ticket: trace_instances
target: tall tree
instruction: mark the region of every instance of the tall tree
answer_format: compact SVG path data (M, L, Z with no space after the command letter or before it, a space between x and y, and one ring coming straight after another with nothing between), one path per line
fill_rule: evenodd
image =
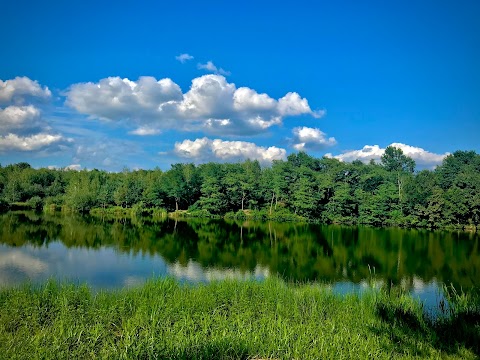
M197 201L200 193L200 178L198 172L193 164L173 164L170 170L164 173L162 182L164 190L168 197L174 200L176 212L179 210L180 202L183 201L187 207Z
M400 202L402 201L402 189L404 181L405 174L413 174L415 167L415 161L409 157L405 155L401 149L392 146L388 146L385 151L381 158L381 162L384 168L388 171L395 174L397 182L398 190L398 194Z
M194 205L194 207L206 210L210 213L215 214L221 214L227 212L227 200L224 189L223 183L223 179L225 167L224 164L220 164L211 162L200 166L199 167L199 171L201 179L200 196L198 201Z
M162 184L162 171L158 168L148 174L145 178L145 187L144 191L142 195L142 199L144 203L147 207L160 207L164 205L164 199L166 196L163 189Z

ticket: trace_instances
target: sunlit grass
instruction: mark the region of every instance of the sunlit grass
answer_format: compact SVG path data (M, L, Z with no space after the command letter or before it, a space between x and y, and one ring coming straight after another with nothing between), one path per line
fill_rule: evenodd
M465 330L471 336L464 342L461 336L447 336L457 331L459 317L452 316L438 324L431 323L423 316L421 305L408 296L372 292L359 297L355 295L340 297L324 287L316 285L290 285L276 279L259 282L225 281L193 286L180 284L173 279L154 279L140 287L112 292L93 293L85 286L58 283L51 281L41 286L28 285L15 289L0 290L0 358L99 358L128 359L133 358L190 359L240 359L271 358L280 359L369 358L382 359L419 357L426 358L450 357L455 358L474 358L479 355L478 343L472 343L479 334L479 322L465 323Z

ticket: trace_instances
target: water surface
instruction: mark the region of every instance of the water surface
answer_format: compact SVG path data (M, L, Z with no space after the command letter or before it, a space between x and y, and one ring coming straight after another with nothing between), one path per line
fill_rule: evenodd
M201 282L227 278L251 278L262 279L273 275L296 281L315 281L329 284L339 293L359 291L372 282L401 287L415 294L431 305L436 302L443 284L465 289L480 286L480 258L479 235L475 233L395 229L382 229L294 223L264 223L198 219L178 220L166 219L159 223L139 219L110 221L97 218L60 214L38 214L31 212L10 212L0 216L0 286L12 286L27 281L40 282L51 277L88 284L94 288L115 288L139 284L152 276L172 276L182 281Z

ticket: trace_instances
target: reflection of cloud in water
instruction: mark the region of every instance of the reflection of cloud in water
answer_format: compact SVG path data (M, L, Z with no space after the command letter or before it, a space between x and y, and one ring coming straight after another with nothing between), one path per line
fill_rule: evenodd
M131 276L126 276L123 281L123 286L128 287L133 287L141 285L144 283L145 283L146 279L145 277L136 276L130 275Z
M413 291L416 293L421 293L434 291L438 291L438 289L442 287L441 283L437 281L438 280L434 277L431 281L427 282L423 281L420 277L414 276L412 281L413 285Z
M226 269L204 268L196 262L190 260L186 266L181 264L178 262L168 266L167 271L169 274L180 280L185 280L193 282L204 282L227 279L241 279L241 280L254 278L255 279L263 279L270 276L270 272L268 268L257 265L254 271L243 271L239 269Z
M103 247L95 249L77 247L68 248L60 242L52 242L46 247L39 247L27 245L18 248L14 248L0 244L0 286L10 286L17 285L29 280L35 283L40 283L51 277L64 281L73 281L79 283L86 283L94 288L116 288L126 286L133 286L143 283L145 279L155 276L161 276L167 273L164 260L160 256L146 257L141 254L130 254L120 253L114 248Z
M170 265L166 264L161 256L146 257L140 254L129 254L119 253L115 248L100 248L96 249L76 248L68 248L59 242L54 242L45 247L25 246L13 249L7 246L0 246L0 286L10 286L30 280L34 282L41 282L52 276L60 280L74 281L82 283L86 282L91 286L95 288L135 287L144 283L146 279L156 276L170 275L182 281L199 282L227 279L263 279L271 276L268 268L259 265L252 271L236 269L204 268L197 262L190 260L186 266L177 262Z
M15 284L20 280L24 280L33 279L48 271L49 267L47 263L18 250L13 250L0 253L0 286Z
M403 277L400 281L399 285L402 290L409 292L419 295L426 293L438 293L442 287L441 282L438 282L436 278L434 278L427 282L416 276L413 276L413 278L409 277ZM387 286L387 283L382 279L378 279L374 278L369 280L363 280L358 283L361 288L372 288L379 289Z
M9 253L0 255L0 268L7 267L16 267L29 274L33 275L42 272L46 271L48 268L48 264L40 260L34 258L19 251L12 251Z
M374 278L372 279L364 279L359 282L360 287L364 289L373 288L375 289L379 289L385 286L386 284L384 280L382 279L378 279Z

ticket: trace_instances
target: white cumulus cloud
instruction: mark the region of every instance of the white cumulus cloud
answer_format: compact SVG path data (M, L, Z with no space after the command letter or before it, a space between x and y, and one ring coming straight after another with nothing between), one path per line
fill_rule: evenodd
M141 77L135 82L128 79L122 79L118 77L110 77L102 80L97 83L82 83L72 85L67 95L67 104L81 113L88 114L94 117L105 120L133 120L137 122L147 123L157 117L164 117L164 112L161 106L167 106L170 102L181 101L183 96L180 87L168 78L157 81L154 77Z
M194 59L194 57L187 53L183 53L175 57L175 59L182 63L186 63L184 62Z
M0 104L4 107L0 109L0 152L19 151L31 151L59 149L62 145L66 145L71 139L65 139L62 135L54 133L46 121L42 118L40 109L32 103L39 99L43 101L51 97L51 93L48 87L42 87L38 82L25 77L16 77L15 79L7 80L0 80Z
M65 170L69 170L80 171L81 169L81 165L79 164L72 164L67 166L63 169Z
M180 87L170 79L157 80L152 77L142 77L135 81L113 77L103 79L96 83L81 83L72 85L67 93L66 104L83 114L95 119L119 122L128 127L134 127L133 133L139 135L147 135L163 129L174 129L184 131L203 131L210 134L217 134L234 136L251 135L266 131L271 127L282 124L283 119L288 116L309 115L315 117L321 116L323 112L313 111L305 98L301 98L299 94L292 92L277 100L264 93L259 93L247 87L237 88L234 83L229 83L223 75L208 74L193 79L190 89L183 94Z
M241 141L226 141L219 139L211 139L204 137L193 141L189 140L175 143L174 152L177 156L190 159L196 162L221 161L240 161L248 159L257 160L263 165L269 165L274 160L286 160L286 150L275 146L267 147L258 146L254 143Z
M15 150L18 151L30 151L39 150L46 147L65 139L60 135L54 135L46 133L40 133L29 136L23 137L11 133L5 136L0 136L0 152Z
M232 74L230 72L225 70L222 68L218 68L212 61L208 61L208 62L204 64L200 63L197 64L198 69L205 70L209 72L216 74L228 76Z
M311 113L315 117L321 117L323 114L323 112L311 112L307 99L301 98L299 94L295 92L289 92L283 97L278 101L278 108L280 115L285 116L292 116Z
M234 108L239 111L270 111L274 110L277 106L277 102L272 98L265 93L259 94L254 90L247 87L240 87L234 92L233 96L234 104Z
M427 151L422 148L399 143L393 143L388 146L392 146L401 149L405 155L413 159L418 167L423 168L432 168L440 164L449 153L438 154ZM377 145L366 145L361 149L348 151L338 155L327 154L326 156L335 158L341 161L352 162L350 161L359 160L366 163L371 160L380 161L381 156L384 154L385 148L382 148Z
M51 93L47 86L42 88L38 82L32 80L27 77L17 77L14 79L6 80L4 81L0 80L0 103L24 103L26 98L34 98L47 99L51 97Z
M40 111L35 107L31 105L25 106L16 106L12 105L2 109L0 107L0 133L4 133L8 131L14 130L18 130L26 128L31 128L39 124L37 124L40 117Z
M299 151L312 151L321 150L327 147L333 146L337 143L334 137L327 138L326 134L317 128L310 128L305 126L303 127L297 127L292 130L293 135L292 144L293 148Z

